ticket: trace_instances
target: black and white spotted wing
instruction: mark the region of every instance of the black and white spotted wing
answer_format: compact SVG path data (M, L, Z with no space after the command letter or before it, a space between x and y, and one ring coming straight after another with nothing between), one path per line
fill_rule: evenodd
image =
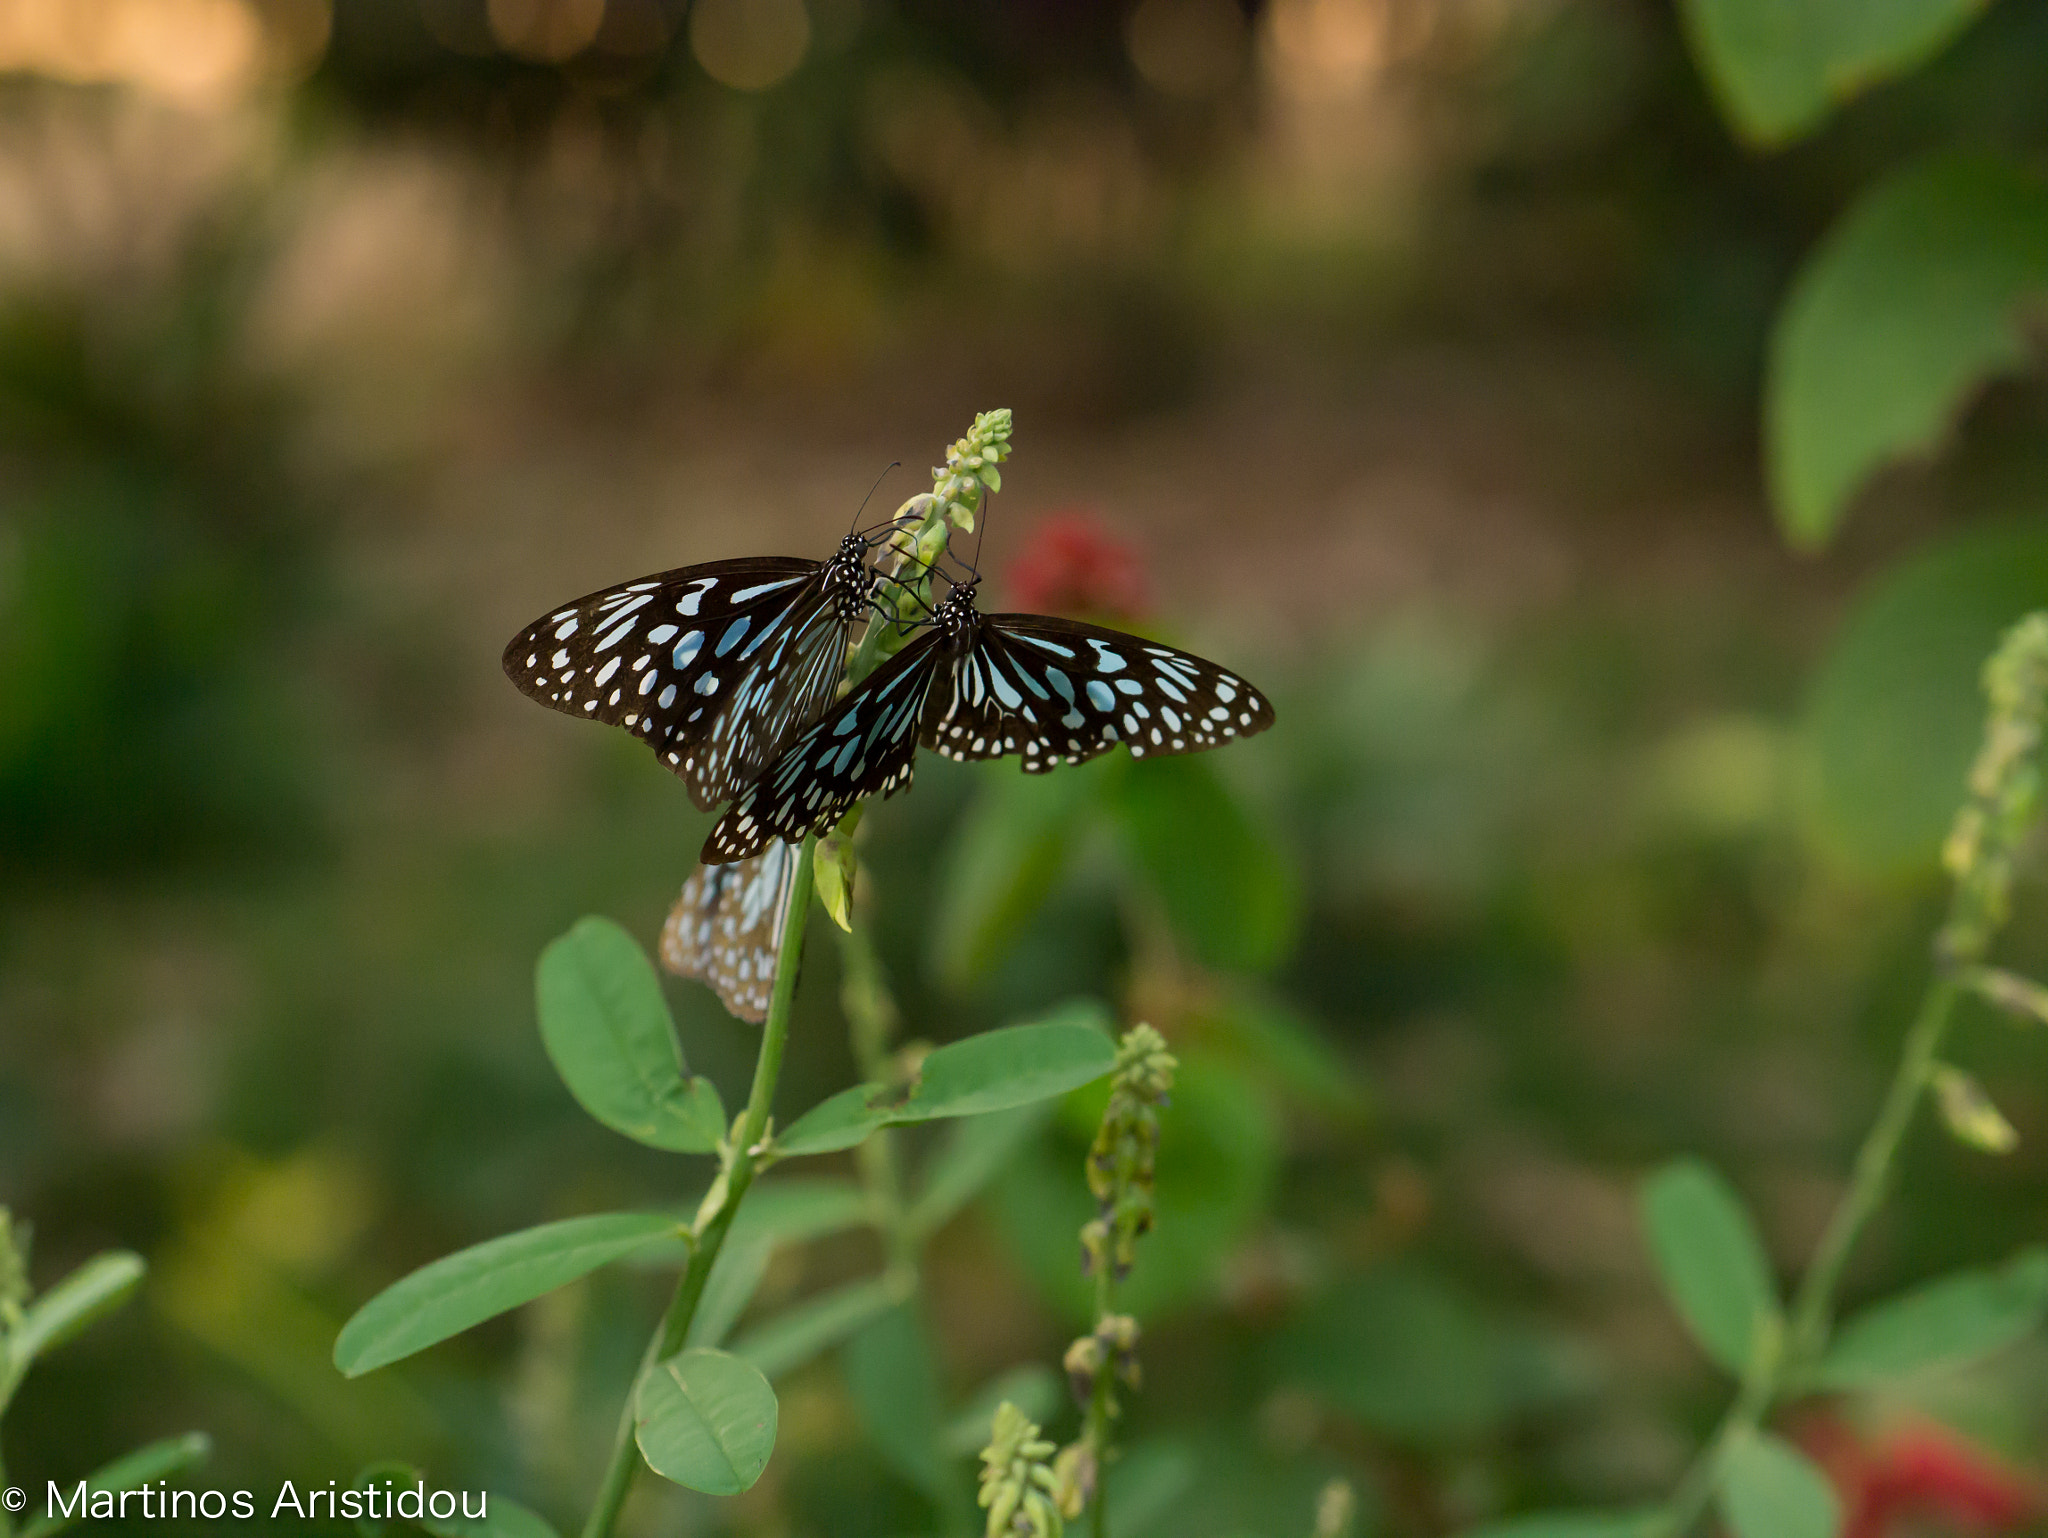
M782 940L785 901L794 870L791 845L775 840L756 856L734 864L699 866L686 883L662 930L659 949L663 966L673 974L705 981L734 1016L757 1025L766 1019Z
M745 558L676 569L596 592L552 612L516 635L503 654L504 671L522 692L555 710L624 727L644 739L684 782L697 806L708 809L735 796L830 700L843 665L849 627L866 611L875 578L867 563L868 541L851 534L828 562L778 557Z
M1264 730L1274 722L1271 704L1247 681L1189 653L1120 632L1051 617L1017 614L982 616L973 608L973 583L957 588L936 611L931 629L843 698L783 752L712 830L701 856L707 864L748 858L770 839L795 841L833 824L859 799L894 793L910 782L919 743L952 758L972 760L1020 754L1027 773L1085 761L1124 741L1136 758L1200 752Z
M1025 772L1040 773L1093 758L1122 741L1136 758L1201 752L1265 730L1274 720L1271 704L1244 679L1192 654L1123 632L1058 618L1026 614L982 616L973 646L935 681L925 709L922 743L946 756L970 761L1021 753Z

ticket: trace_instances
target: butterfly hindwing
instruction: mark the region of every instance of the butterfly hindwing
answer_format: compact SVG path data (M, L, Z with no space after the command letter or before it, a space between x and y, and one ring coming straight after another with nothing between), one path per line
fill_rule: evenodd
M933 686L927 713L923 743L949 756L974 759L1021 753L1025 772L1042 772L1097 756L1122 740L1136 758L1199 752L1265 730L1274 720L1270 701L1242 678L1187 652L1121 632L1053 617L1023 614L983 615L973 647Z
M675 569L592 593L547 615L516 635L503 654L504 671L524 694L559 711L624 727L645 739L706 809L729 797L758 773L791 729L804 723L828 698L843 658L847 624L826 588L826 565L797 558L762 556Z
M766 1019L782 937L787 894L794 869L791 845L775 840L754 857L734 864L700 866L689 878L663 926L660 944L661 963L672 973L705 981L734 1016L756 1024Z
M937 632L919 637L827 710L819 720L786 747L766 772L729 808L706 840L701 859L708 865L748 859L774 838L794 842L834 824L857 802L873 795L891 796L911 781L925 699L939 661Z

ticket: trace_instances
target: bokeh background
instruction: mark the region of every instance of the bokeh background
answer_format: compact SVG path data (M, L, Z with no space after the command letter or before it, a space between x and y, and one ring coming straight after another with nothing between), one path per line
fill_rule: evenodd
M595 1128L554 1080L532 1023L532 959L580 914L611 914L650 944L707 824L637 743L534 709L497 671L504 638L558 600L649 570L748 552L823 553L890 462L876 505L900 501L979 409L1012 407L1018 445L980 547L998 606L1068 584L1260 679L1279 705L1279 728L1147 793L1090 770L1048 805L1005 766L923 765L914 792L875 813L864 896L911 1035L942 1041L1086 991L1165 1028L1190 1066L1160 1161L1161 1235L1139 1274L1149 1378L1127 1425L1167 1474L1124 1534L1303 1533L1327 1476L1355 1482L1364 1532L1421 1537L1526 1505L1640 1500L1676 1473L1726 1395L1658 1297L1630 1205L1642 1171L1689 1150L1732 1172L1788 1271L1804 1259L1892 1057L1942 895L1933 858L1978 713L1973 671L2003 621L2048 596L2042 385L2020 376L1978 399L1937 461L1887 473L1825 556L1789 553L1762 492L1757 399L1772 316L1801 257L1876 172L1936 145L2048 149L2048 6L2004 0L1925 69L1858 99L1797 147L1763 155L1733 138L1660 0L3 0L0 80L0 1199L35 1225L38 1280L112 1244L151 1258L141 1303L37 1369L7 1423L8 1469L34 1487L188 1426L217 1439L204 1484L265 1489L407 1456L450 1487L487 1482L566 1522L581 1513L663 1280L609 1273L408 1363L351 1384L329 1364L339 1322L403 1271L457 1246L556 1216L690 1197L705 1175ZM949 1393L1057 1353L1071 1333L1084 1108L1057 1122L931 1250L929 1291ZM1851 1273L1856 1296L2011 1251L2048 1223L2042 1045L1980 1017L1958 1047L2022 1134L2003 1161L1917 1135L1903 1189ZM781 1446L760 1488L719 1507L643 1482L629 1530L902 1536L936 1519L874 1453L828 1359L785 1384ZM2048 1353L2029 1345L1987 1367L1828 1413L1837 1442L1938 1423L2015 1470L2048 1471ZM829 927L814 931L781 1108L789 1115L853 1079ZM737 1100L754 1039L695 984L669 985L688 1053ZM765 1305L873 1263L852 1239L778 1260ZM2013 956L2048 953L2048 909L2026 898Z

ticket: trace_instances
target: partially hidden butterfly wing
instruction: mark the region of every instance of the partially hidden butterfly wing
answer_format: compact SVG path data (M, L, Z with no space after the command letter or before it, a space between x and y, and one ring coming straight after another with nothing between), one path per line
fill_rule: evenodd
M1041 772L1093 758L1122 740L1136 758L1200 752L1263 731L1274 723L1272 704L1246 680L1190 653L1115 630L1047 616L1001 613L982 617L975 646L931 689L923 742L952 757L974 759L1021 753L1026 772Z
M776 840L752 858L734 864L699 866L686 882L660 933L660 957L665 968L676 975L702 980L713 989L730 1013L755 1024L766 1019L782 940L786 897L795 868L791 846Z
M872 795L891 796L911 781L926 695L939 662L937 632L926 632L850 691L782 752L770 767L724 814L707 839L700 857L707 866L749 859L775 838L794 843L836 823L855 803Z
M704 809L728 798L757 771L779 745L768 728L799 725L828 699L844 651L845 627L826 591L823 564L798 558L760 557L716 562L672 570L598 591L549 613L516 635L503 654L504 671L525 695L564 713L619 725L644 738Z

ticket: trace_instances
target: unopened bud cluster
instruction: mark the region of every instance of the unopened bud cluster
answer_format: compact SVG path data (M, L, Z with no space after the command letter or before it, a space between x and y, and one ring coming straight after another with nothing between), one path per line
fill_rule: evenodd
M1088 1185L1098 1204L1098 1217L1081 1230L1085 1269L1092 1276L1107 1264L1118 1281L1127 1275L1135 1256L1135 1241L1152 1226L1155 1163L1159 1136L1158 1110L1167 1103L1177 1063L1160 1034L1150 1025L1137 1025L1120 1042L1109 1102L1089 1153L1086 1169Z
M1001 491L999 464L1010 454L1011 412L1005 407L978 415L968 434L949 447L945 465L934 469L934 494L943 506L948 520L964 531L971 531L984 488L989 492Z
M1058 1481L1050 1462L1055 1445L1041 1438L1040 1431L1014 1404L1004 1401L995 1413L989 1445L983 1450L978 1503L988 1511L984 1538L1062 1538L1063 1520L1056 1497Z
M1957 884L1955 903L1937 944L1944 959L1952 964L1979 959L2008 915L2016 853L2039 812L2040 782L2038 755L2048 711L2048 613L2035 612L2013 626L1984 668L1983 682L1990 703L1984 740L1969 776L1970 799L1958 813L1942 853L1945 866Z

